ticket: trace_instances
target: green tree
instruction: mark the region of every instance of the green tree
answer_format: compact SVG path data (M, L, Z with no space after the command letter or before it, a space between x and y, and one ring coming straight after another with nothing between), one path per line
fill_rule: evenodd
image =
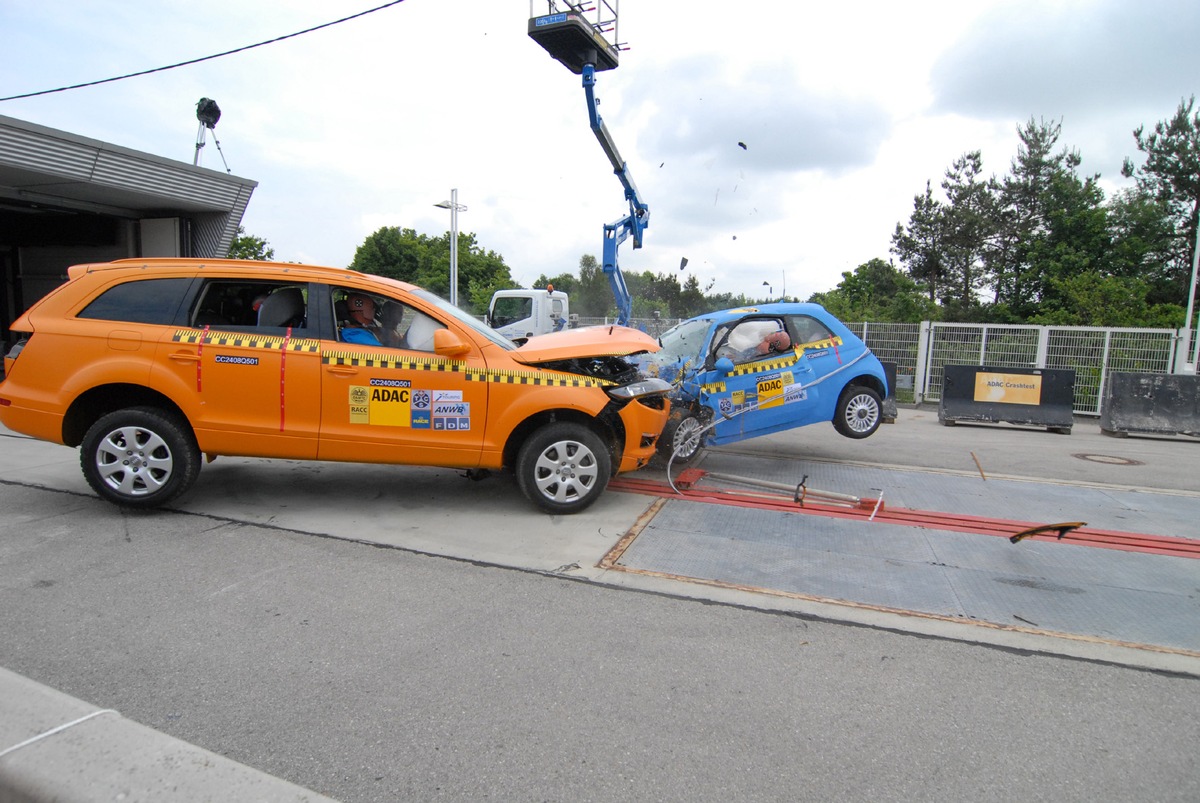
M1136 168L1131 160L1126 159L1122 170L1123 176L1135 178L1138 188L1145 198L1154 198L1167 214L1170 232L1163 244L1164 260L1161 273L1151 278L1152 286L1151 302L1185 302L1196 245L1197 226L1200 221L1200 111L1195 111L1195 95L1186 101L1181 101L1173 117L1155 124L1153 132L1148 134L1142 125L1133 132L1138 149L1146 156L1143 166Z
M572 300L576 296L580 283L577 277L568 273L563 273L553 277L548 277L544 274L540 275L533 285L533 289L544 289L550 286L556 291L565 292Z
M419 235L412 229L402 229L395 227L382 227L367 237L357 249L349 268L360 272L383 276L415 284L432 259L430 239L424 235Z
M715 284L715 280L710 280L706 287L701 287L698 277L694 274L689 274L683 284L679 297L679 308L674 311L674 317L687 318L695 316L714 309L720 309L710 305L706 295Z
M938 307L924 295L918 284L908 275L885 260L875 258L858 266L853 272L842 272L842 280L834 290L813 295L808 301L820 304L837 317L846 321L914 322L938 318Z
M1048 306L1030 318L1028 322L1042 325L1175 328L1185 313L1178 305L1148 304L1149 284L1135 277L1104 276L1094 270L1053 277L1050 282L1057 302Z
M1169 279L1163 267L1171 262L1175 238L1174 226L1168 205L1139 186L1120 190L1107 205L1109 226L1113 250L1110 258L1113 273L1119 276L1144 278L1150 286L1148 297L1155 301L1179 301L1178 296L1173 297Z
M584 317L597 317L612 316L616 314L614 298L609 281L597 259L591 255L582 255L579 264L579 278L575 297L571 298L571 310Z
M946 172L942 185L947 197L942 229L942 261L945 272L945 292L941 300L954 319L969 320L978 318L981 305L979 294L987 285L986 259L996 228L996 214L995 181L982 178L982 157L980 151L972 151L958 158Z
M907 269L908 275L923 287L930 301L937 301L947 280L944 253L945 227L945 211L942 203L933 197L931 184L927 181L924 195L914 196L913 209L907 228L898 222L892 237L891 251Z
M1151 134L1140 128L1133 133L1139 149L1147 156L1140 169L1127 159L1122 172L1136 183L1107 201L1097 175L1080 176L1080 153L1060 147L1061 123L1030 120L1018 129L1019 145L1009 174L1001 180L983 178L980 152L967 152L949 167L941 184L945 200L936 199L928 181L923 195L916 195L908 225L897 224L890 249L907 272L940 307L940 318L950 320L1122 323L1133 321L1179 324L1170 317L1186 303L1186 290L1200 222L1200 116L1192 99L1180 104L1173 118L1158 123ZM821 296L844 315L863 306L854 281ZM991 289L991 303L984 303L982 293Z
M1020 142L1016 158L1011 162L1011 173L1001 181L996 237L989 255L989 271L994 291L994 303L1003 304L1017 316L1028 314L1035 309L1040 297L1035 253L1048 231L1049 189L1062 170L1065 154L1053 155L1053 149L1061 133L1061 124L1035 123L1032 119L1017 132Z
M754 301L741 293L736 294L729 292L723 292L706 296L706 300L708 304L706 311L711 311L744 307L752 305Z
M393 278L415 284L444 297L449 297L450 271L450 236L432 237L417 234L414 230L394 227L384 227L369 235L356 251L349 269ZM465 308L476 314L482 314L495 290L517 288L501 255L478 246L474 233L460 233L458 240L458 294Z
M246 234L244 227L239 225L235 236L227 253L228 258L264 261L270 261L274 259L274 249L269 246L266 239Z

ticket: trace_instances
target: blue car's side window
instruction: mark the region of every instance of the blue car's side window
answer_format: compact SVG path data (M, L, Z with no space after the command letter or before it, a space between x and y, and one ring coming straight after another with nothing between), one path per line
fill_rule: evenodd
M738 323L719 344L715 356L716 360L727 356L736 366L775 356L792 348L791 339L782 320L777 318L758 318Z
M807 316L793 316L790 321L790 327L794 335L795 346L799 346L828 340L834 337L831 331L822 323L814 318Z

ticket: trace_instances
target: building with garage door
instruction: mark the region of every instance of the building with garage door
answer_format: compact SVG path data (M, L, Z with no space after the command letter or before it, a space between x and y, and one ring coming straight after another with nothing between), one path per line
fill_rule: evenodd
M0 115L0 336L7 339L13 319L66 278L66 268L78 263L144 256L225 257L257 182Z

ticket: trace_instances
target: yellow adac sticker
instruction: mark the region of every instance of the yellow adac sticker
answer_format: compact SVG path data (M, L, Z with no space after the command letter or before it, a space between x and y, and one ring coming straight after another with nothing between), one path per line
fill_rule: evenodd
M975 381L974 400L978 402L986 402L1031 405L1039 405L1041 401L1042 377L1038 375L991 373L980 372L976 374Z
M404 380L372 381L372 386L354 385L349 386L349 414L351 423L381 426L412 427L412 394L410 383Z
M760 377L757 383L758 409L775 407L784 404L784 388L794 383L794 378L791 372L785 371Z

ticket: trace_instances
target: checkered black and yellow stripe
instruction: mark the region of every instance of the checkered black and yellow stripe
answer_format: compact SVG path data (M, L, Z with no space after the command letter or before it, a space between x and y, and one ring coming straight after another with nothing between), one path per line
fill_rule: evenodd
M466 362L434 358L411 357L403 354L395 356L344 351L323 352L322 359L325 364L407 370L442 372L462 372L468 369Z
M529 385L563 387L602 387L611 386L616 383L591 377L530 371L476 371L469 371L466 379L474 381L483 381L491 383Z
M617 383L591 377L545 371L487 370L470 367L466 362L432 357L428 358L403 355L393 356L340 350L322 352L323 364L442 373L460 373L468 381L536 386L569 387L608 387ZM198 345L234 346L253 349L282 350L286 345L287 351L315 353L320 351L320 341L307 339L287 339L276 336L261 336L245 333L190 330L178 330L173 337L174 342Z
M744 376L750 374L767 372L789 368L797 363L806 351L817 351L827 348L832 348L842 345L843 341L839 336L805 344L795 348L792 353L776 359L750 362L737 366L731 376ZM726 384L724 380L703 385L701 389L706 393L722 393L726 391Z
M204 332L199 330L177 330L173 336L173 342L201 345L230 346L278 351L285 348L289 351L315 353L319 351L319 341L314 339L292 338L285 338L277 336L267 336L233 332L215 331Z
M583 376L542 371L486 370L470 367L466 362L436 358L391 357L382 355L348 352L328 352L323 355L323 361L327 364L438 372L450 372L462 374L466 380L491 383L562 387L604 387L616 384L609 381Z

